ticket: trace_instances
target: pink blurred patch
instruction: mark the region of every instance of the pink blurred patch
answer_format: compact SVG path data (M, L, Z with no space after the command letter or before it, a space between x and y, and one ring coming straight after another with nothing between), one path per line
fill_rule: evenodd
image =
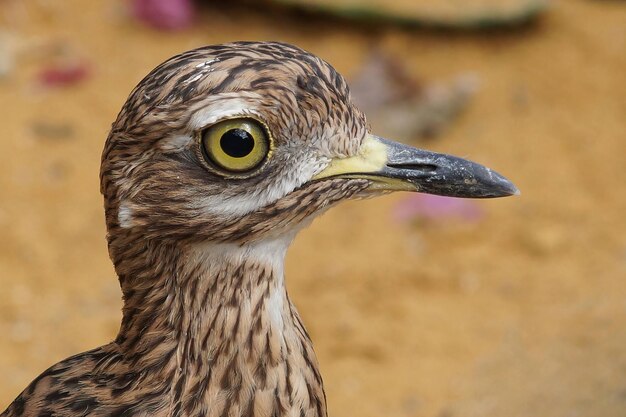
M151 27L162 30L179 30L188 27L192 24L195 10L193 5L192 0L131 0L132 13L137 19Z
M415 194L409 196L397 203L393 210L393 217L396 221L403 222L409 222L419 220L436 221L454 218L470 222L476 222L484 217L484 213L478 205L471 200L425 194Z
M38 75L38 79L41 84L48 87L61 87L75 84L87 78L90 74L90 70L86 63L82 62L72 62L70 63L64 63L51 66L42 69Z

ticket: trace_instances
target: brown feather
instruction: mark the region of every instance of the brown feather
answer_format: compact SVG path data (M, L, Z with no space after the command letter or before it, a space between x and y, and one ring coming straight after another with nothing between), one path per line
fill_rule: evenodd
M32 382L1 416L87 416L326 417L325 395L312 343L286 291L283 280L283 258L291 237L312 218L343 199L360 197L369 184L368 180L346 179L307 182L295 173L308 163L320 163L336 156L355 154L367 130L364 116L352 105L345 80L327 63L296 47L278 43L239 43L204 47L176 56L157 67L135 87L112 127L103 152L101 171L101 190L104 198L109 250L124 296L123 320L117 338L111 344L71 357L53 366ZM193 119L203 108L216 108L226 97L243 99L267 123L276 141L273 156L259 174L243 179L226 179L207 168L198 151ZM226 204L239 198L260 205L241 213L218 210L215 202ZM192 138L179 146L176 137Z

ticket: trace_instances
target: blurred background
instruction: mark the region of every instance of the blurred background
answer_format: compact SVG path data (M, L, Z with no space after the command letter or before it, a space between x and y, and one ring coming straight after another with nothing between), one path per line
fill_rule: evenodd
M235 40L284 40L325 58L351 82L355 100L367 112L373 131L417 146L471 158L504 173L523 191L520 197L488 201L469 201L400 194L367 201L346 203L329 212L298 237L287 258L288 289L312 336L325 380L330 414L335 417L578 416L626 416L626 125L626 2L614 0L572 0L548 3L534 0L397 0L291 0L229 3L183 0L1 0L0 5L0 104L3 114L0 131L0 411L41 371L67 356L110 342L117 333L120 317L120 290L107 254L98 174L101 150L109 128L131 89L148 71L171 55L199 46Z

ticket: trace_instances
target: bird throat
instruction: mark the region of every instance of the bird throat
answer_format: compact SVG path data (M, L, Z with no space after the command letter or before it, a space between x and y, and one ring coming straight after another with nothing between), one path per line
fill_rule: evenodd
M311 341L285 289L283 270L285 253L290 240L257 241L254 245L218 244L196 244L183 247L175 247L149 242L117 259L116 265L124 294L124 317L116 343L134 369L143 369L155 378L143 378L157 384L172 415L242 416L290 416L325 417L327 413L322 381Z

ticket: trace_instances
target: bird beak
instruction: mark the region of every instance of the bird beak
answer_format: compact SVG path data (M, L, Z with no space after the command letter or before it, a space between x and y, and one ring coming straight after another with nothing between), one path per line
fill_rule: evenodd
M453 156L419 149L372 135L366 135L358 154L349 157L333 159L328 166L312 179L317 180L327 178L361 178L373 181L369 189L387 191L414 191L445 196L468 198L492 198L516 195L520 192L509 180L492 170L474 162Z

